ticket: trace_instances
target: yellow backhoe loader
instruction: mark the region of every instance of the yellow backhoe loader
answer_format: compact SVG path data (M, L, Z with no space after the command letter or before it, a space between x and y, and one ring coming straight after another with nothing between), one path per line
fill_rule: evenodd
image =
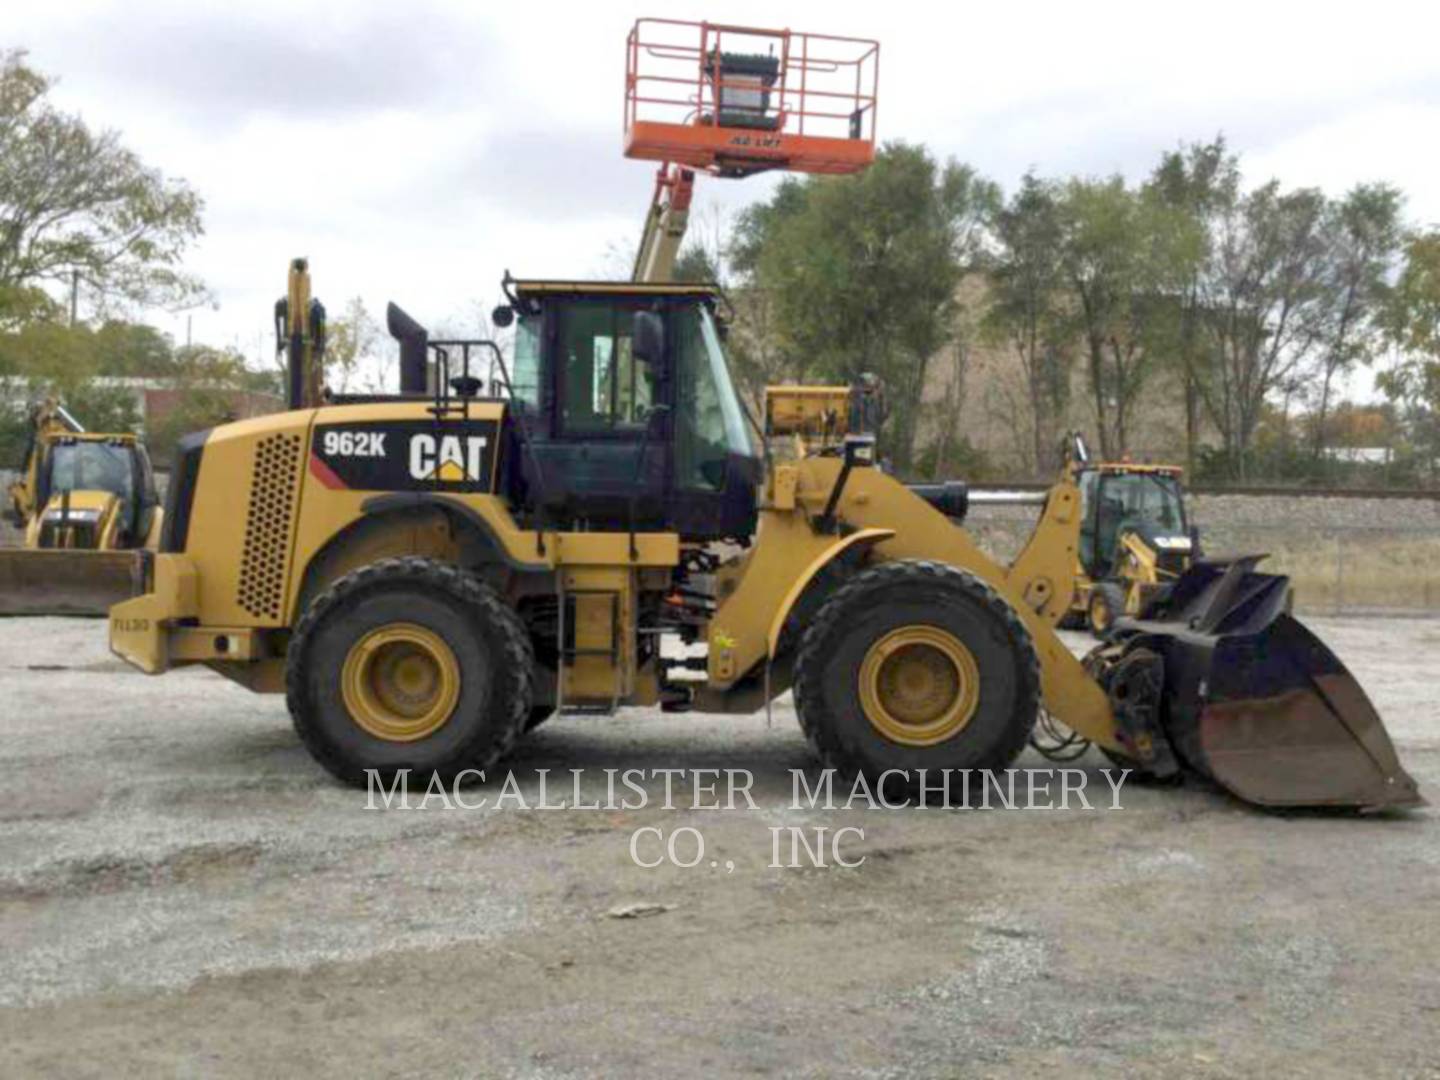
M1179 466L1129 462L1092 462L1083 436L1073 433L1066 438L1062 483L1079 487L1081 504L1072 605L1060 622L1063 627L1087 626L1096 636L1104 638L1120 616L1138 616L1150 602L1164 597L1199 555L1198 531L1188 522ZM1044 492L972 491L969 501L976 504L1044 506L1049 494Z
M1166 595L1199 555L1198 532L1188 522L1179 466L1124 461L1091 463L1081 436L1071 436L1076 450L1068 460L1081 492L1082 513L1072 618L1088 626L1095 635L1105 637L1121 615L1138 616L1149 603Z
M1397 808L1421 802L1372 706L1343 663L1287 612L1288 579L1258 572L1253 558L1194 565L1143 620L1118 621L1108 640L1082 663L1052 630L1072 605L1082 499L1073 475L1054 486L1029 543L1009 567L985 557L963 527L963 483L908 487L878 468L863 394L843 388L772 388L762 424L751 424L729 377L719 295L710 287L662 283L511 281L494 322L516 327L512 371L492 341L435 341L393 305L389 325L401 340L401 386L395 395L344 397L218 428L186 441L171 485L163 549L147 560L145 593L111 610L111 649L147 673L200 663L257 691L285 693L297 734L324 768L352 784L405 769L448 776L493 766L528 729L555 713L610 714L623 705L752 713L792 688L800 722L822 763L891 788L915 790L925 770L1005 768L1023 748L1041 711L1121 760L1153 774L1199 773L1253 804ZM701 656L660 648L667 636L705 647ZM787 461L769 451L778 441L794 442Z
M31 433L19 479L9 487L8 519L23 532L24 548L0 550L0 614L104 614L112 603L132 595L143 574L138 551L157 548L163 520L150 463L144 447L134 435L89 433L62 405L49 399L31 410Z

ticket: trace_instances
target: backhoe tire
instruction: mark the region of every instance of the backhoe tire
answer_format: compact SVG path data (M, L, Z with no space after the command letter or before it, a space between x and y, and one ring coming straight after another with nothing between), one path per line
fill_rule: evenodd
M1106 637L1118 617L1124 614L1126 602L1124 590L1118 585L1108 582L1094 584L1087 609L1087 620L1090 631L1095 636L1102 639Z
M287 700L297 734L317 761L340 780L363 787L371 771L388 784L400 770L412 770L407 784L427 786L435 775L447 783L463 770L491 768L512 746L531 716L535 659L528 633L518 616L491 587L451 564L418 557L383 559L343 577L315 598L294 629L287 655Z
M804 634L796 660L794 694L800 725L821 763L848 778L860 772L871 784L883 784L886 798L917 795L926 769L926 797L935 797L941 770L1005 769L1024 748L1034 724L1039 706L1040 665L1029 633L1012 606L993 588L970 572L934 561L891 561L862 572L828 599ZM951 775L952 798L961 795L959 776Z

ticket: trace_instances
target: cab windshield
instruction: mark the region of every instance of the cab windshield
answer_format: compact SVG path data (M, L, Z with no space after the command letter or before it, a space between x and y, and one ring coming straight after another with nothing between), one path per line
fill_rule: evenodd
M1122 520L1149 524L1162 533L1177 533L1185 531L1185 523L1178 486L1173 476L1155 473L1133 473L1102 478L1100 490L1102 498Z
M1110 474L1086 470L1081 479L1083 521L1088 523L1081 535L1081 561L1091 574L1102 575L1107 572L1116 556L1119 537L1122 531L1144 527L1163 535L1181 534L1187 530L1178 480L1170 474L1143 472Z
M675 353L679 376L677 381L676 472L680 487L718 489L724 484L728 454L750 455L754 453L739 402L729 375L725 354L712 313L703 305L678 310L679 333Z
M105 491L116 495L128 505L134 498L134 472L131 452L128 446L97 442L77 441L57 444L51 450L49 464L48 493L51 497L69 492L90 491Z

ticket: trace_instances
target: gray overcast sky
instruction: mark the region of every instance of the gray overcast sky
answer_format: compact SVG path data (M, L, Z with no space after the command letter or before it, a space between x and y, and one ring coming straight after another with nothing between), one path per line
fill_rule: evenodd
M311 257L317 292L335 313L355 294L378 316L391 298L434 325L496 298L502 270L537 276L598 274L608 268L607 250L636 242L654 166L621 157L620 138L625 34L637 15L655 14L874 37L881 41L879 136L925 142L937 153L966 160L1010 189L1023 172L1144 175L1164 149L1224 132L1243 157L1247 178L1319 185L1334 194L1363 179L1388 179L1407 191L1412 218L1440 222L1440 62L1440 3L1420 2L1053 2L948 4L762 3L635 5L604 2L487 5L471 0L246 0L0 0L5 15L0 45L28 48L34 65L62 79L55 99L96 125L118 129L147 162L196 185L206 198L206 235L188 262L214 289L220 308L194 312L195 338L256 353L291 255ZM699 204L733 207L766 195L773 179L703 181ZM183 339L186 321L156 314L151 318Z

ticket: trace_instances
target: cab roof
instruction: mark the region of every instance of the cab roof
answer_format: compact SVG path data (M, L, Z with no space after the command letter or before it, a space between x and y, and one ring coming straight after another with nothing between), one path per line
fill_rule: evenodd
M517 296L542 297L548 295L610 295L633 296L689 296L718 299L721 295L720 286L709 283L599 281L555 280L518 280L512 286Z
M1095 470L1112 474L1131 473L1154 473L1170 475L1179 475L1183 473L1183 467L1178 465L1121 462L1103 462L1093 464L1087 467Z
M113 433L57 431L45 433L44 438L52 442L62 443L73 442L102 443L131 445L138 442L137 436L132 433Z

